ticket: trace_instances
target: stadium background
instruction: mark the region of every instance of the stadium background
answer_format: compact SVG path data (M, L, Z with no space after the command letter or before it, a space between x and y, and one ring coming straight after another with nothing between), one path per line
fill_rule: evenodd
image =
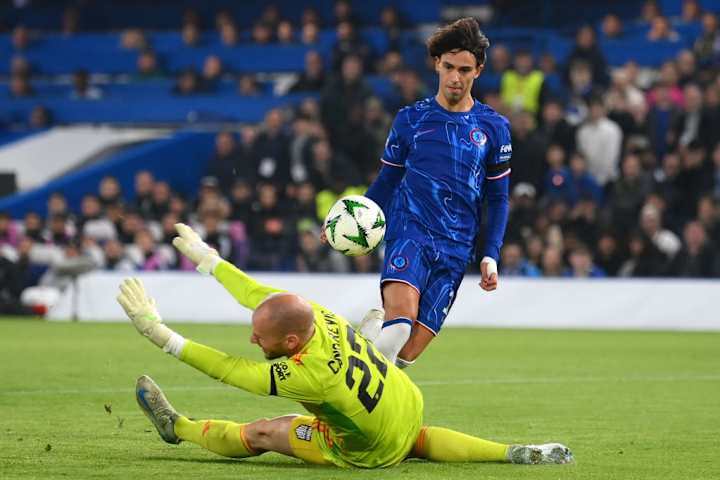
M374 175L394 111L437 90L422 42L439 24L468 14L480 19L492 45L485 71L476 83L475 96L507 115L513 127L512 211L500 268L501 289L488 295L477 288L477 265L472 265L447 324L504 328L447 328L408 373L424 392L426 421L504 442L562 441L572 448L579 463L567 468L518 469L507 465L438 465L413 461L381 474L383 478L717 479L720 386L716 294L720 272L720 106L718 1L481 1L452 0L274 1L5 0L0 11L0 315L0 478L117 478L182 476L212 478L338 478L338 470L309 467L277 454L241 462L220 459L191 446L170 447L161 443L135 404L132 385L139 374L150 374L163 385L177 407L191 415L240 421L298 411L297 405L277 399L263 400L213 383L146 345L127 323L96 323L123 318L114 298L119 278L141 275L168 320L205 323L173 325L181 334L231 353L261 359L248 341L247 317L212 281L193 272L170 248L171 225L179 219L191 223L228 258L267 281L310 295L354 320L379 302L377 279L380 253L352 261L321 246L316 238L325 210L344 192L362 193ZM343 478L368 478L367 472L343 471ZM39 315L84 322L39 322Z

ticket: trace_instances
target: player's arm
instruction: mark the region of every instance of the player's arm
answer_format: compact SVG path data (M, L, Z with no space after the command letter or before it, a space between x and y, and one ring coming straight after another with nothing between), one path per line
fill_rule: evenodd
M387 138L383 155L381 159L382 167L378 175L364 195L372 200L385 210L405 174L405 163L408 152L408 143L406 139L408 127L407 116L407 112L404 108L396 115Z
M138 331L155 345L209 376L222 382L259 395L276 395L288 398L312 403L322 401L322 390L318 391L318 382L313 382L306 372L292 372L294 366L286 362L272 363L256 362L240 357L231 356L225 353L185 338L164 324L153 299L148 296L140 279L131 278L122 281L118 301Z
M212 274L241 305L253 310L271 294L282 290L260 283L230 263L222 259L216 250L210 247L187 225L178 222L175 226L179 236L173 239L173 244L180 252L197 265L197 270L204 274Z
M481 287L488 292L497 289L498 280L497 265L509 214L509 193L510 159L512 154L510 132L507 124L503 123L499 130L493 150L489 154L489 160L486 164L485 199L487 203L487 229L485 237L485 244L480 267L481 271Z

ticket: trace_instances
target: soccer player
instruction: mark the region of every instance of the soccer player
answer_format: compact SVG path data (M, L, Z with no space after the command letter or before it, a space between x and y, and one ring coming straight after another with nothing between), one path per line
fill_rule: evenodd
M481 287L487 291L496 290L498 283L497 263L508 217L508 191L512 145L508 121L489 107L471 98L472 83L482 72L489 42L473 18L463 18L436 31L427 42L429 55L434 58L439 81L437 94L400 110L395 117L385 146L382 170L365 195L380 205L386 214L387 227L384 266L381 277L384 317L369 313L360 329L390 361L401 367L411 365L438 333L453 303L468 262L474 257L476 240L480 232L482 205L487 204L487 228L482 259L480 263Z
M403 372L384 358L340 316L317 304L305 301L301 297L259 283L221 258L186 225L178 224L174 245L204 273L212 274L240 304L253 310L251 342L258 345L270 362L260 363L228 355L185 338L164 325L152 299L148 298L139 279L128 279L123 282L118 300L137 329L153 343L182 361L223 382L260 395L275 395L299 401L313 416L291 415L245 423L211 420L193 420L176 412L157 385L147 375L137 379L136 394L137 402L166 442L176 444L185 440L227 457L249 457L272 451L295 457L311 463L371 468L392 466L411 456L438 461L491 461L530 464L571 462L571 451L559 444L531 445L506 445L488 441L443 428L422 426L423 399L419 390Z

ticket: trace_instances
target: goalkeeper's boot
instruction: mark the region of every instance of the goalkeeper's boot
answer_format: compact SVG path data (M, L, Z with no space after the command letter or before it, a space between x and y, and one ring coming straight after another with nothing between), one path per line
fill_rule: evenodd
M384 320L385 314L384 310L381 308L373 308L366 313L359 325L357 329L362 336L369 340L374 342L380 334Z
M176 421L180 416L166 398L159 386L146 374L138 378L136 385L136 399L140 407L156 428L161 437L165 442L173 444L179 444L182 440L175 434L174 425Z
M570 450L564 445L557 443L549 443L538 445L511 445L508 451L508 459L515 464L565 464L572 463L574 458Z

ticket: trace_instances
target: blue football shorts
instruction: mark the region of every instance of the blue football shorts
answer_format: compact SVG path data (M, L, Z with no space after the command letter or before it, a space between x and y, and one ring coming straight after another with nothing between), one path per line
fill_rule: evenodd
M421 244L411 239L398 239L386 242L384 265L381 277L381 289L384 282L396 281L408 284L417 290L420 295L420 301L417 321L437 336L455 300L457 290L464 276L466 268L466 261L439 252L430 246Z

